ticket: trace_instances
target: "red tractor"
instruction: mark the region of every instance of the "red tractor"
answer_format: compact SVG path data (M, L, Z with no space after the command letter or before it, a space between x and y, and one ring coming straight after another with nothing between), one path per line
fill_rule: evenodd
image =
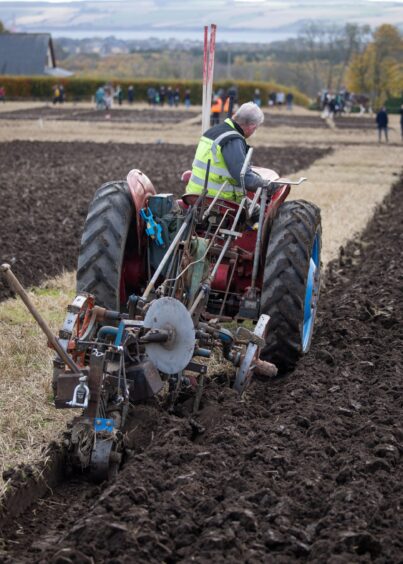
M172 296L189 306L208 275L214 274L203 297L203 309L199 316L206 320L216 319L220 322L251 320L256 323L262 313L270 317L265 344L260 353L260 358L276 364L282 372L292 369L298 359L309 350L319 295L321 235L320 211L317 206L303 200L285 201L290 191L291 179L279 179L279 175L270 169L254 168L263 177L279 188L269 200L261 189L255 194L249 194L254 209L265 200L260 207L260 223L252 227L248 219L253 211L244 206L225 200L187 195L176 201L171 194L158 194L148 177L139 170L132 170L125 181L107 183L98 189L90 206L82 237L77 270L77 291L93 293L97 305L121 311L133 297L141 296L155 273L188 214L197 205L197 217L192 218L192 226L183 232L188 239L185 245L181 237L176 242L173 254L158 273L152 292L146 297ZM187 267L186 275L175 278ZM151 222L148 234L146 224ZM225 245L225 254L219 256Z
M201 195L185 195L177 201L172 194L157 194L150 180L140 170L132 170L125 181L106 183L98 189L89 208L80 246L77 276L78 295L70 306L58 340L52 335L7 265L0 267L15 292L19 293L45 332L56 353L53 382L56 408L77 408L83 412L73 420L67 442L69 465L81 469L89 468L94 480L101 481L116 473L124 453L124 429L129 407L165 392L166 405L173 409L181 398L194 396L193 413L197 413L207 367L199 359L209 357L213 348L220 348L224 358L232 363L236 369L233 386L242 395L255 373L268 378L280 371L290 370L310 346L319 292L321 235L320 212L316 206L303 200L285 202L292 184L301 183L281 178L271 169L256 169L270 185L244 197L240 203L207 196L207 183ZM230 330L236 320L238 330ZM247 157L241 179L248 165Z

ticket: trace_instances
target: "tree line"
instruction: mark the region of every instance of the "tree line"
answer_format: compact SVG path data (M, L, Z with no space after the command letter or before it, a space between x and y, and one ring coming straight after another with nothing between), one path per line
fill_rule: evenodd
M325 90L337 93L343 86L354 93L368 95L374 108L392 96L401 97L403 92L403 37L398 28L385 23L373 31L369 26L349 23L343 26L324 25L313 22L305 25L298 37L278 42L270 42L266 44L218 43L216 52L215 81L246 81L273 82L297 89L312 98L316 98L319 91ZM63 60L63 67L74 72L77 77L97 78L101 77L113 80L133 79L180 80L199 80L201 76L202 54L201 48L170 50L160 46L154 50L110 54L65 52L64 46L54 39L57 60ZM0 21L0 33L6 31Z

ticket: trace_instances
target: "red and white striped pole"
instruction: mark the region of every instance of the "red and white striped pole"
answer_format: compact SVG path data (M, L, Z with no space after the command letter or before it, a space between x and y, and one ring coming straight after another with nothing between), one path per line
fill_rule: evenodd
M202 109L202 134L204 131L203 126L205 122L206 103L207 97L207 85L208 63L208 26L204 26L204 41L203 64L203 76Z
M209 104L209 114L210 116L210 111L212 99L213 80L214 72L215 51L216 33L216 25L212 23L211 28L210 39L209 58L208 81L207 97Z
M203 69L203 91L202 114L202 134L208 129L210 121L210 113L212 98L213 79L214 71L215 46L216 42L216 31L217 27L215 24L211 24L210 37L208 41L208 27L204 27L204 46Z

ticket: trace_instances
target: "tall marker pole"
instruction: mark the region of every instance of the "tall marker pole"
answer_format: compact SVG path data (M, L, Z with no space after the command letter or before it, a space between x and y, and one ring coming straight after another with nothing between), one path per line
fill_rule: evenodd
M203 64L203 80L202 103L202 134L205 130L204 126L206 123L207 101L207 84L208 62L208 26L204 26L204 41Z
M206 129L208 128L210 119L210 111L212 99L213 80L214 72L215 47L216 33L216 24L211 24L210 40L209 51L209 59L207 91L208 109L208 121L206 125Z
M204 133L209 126L210 120L210 113L212 93L213 80L215 51L216 33L216 25L211 23L211 30L209 39L208 37L208 27L204 27L204 46L203 69L203 92L202 115L202 133Z

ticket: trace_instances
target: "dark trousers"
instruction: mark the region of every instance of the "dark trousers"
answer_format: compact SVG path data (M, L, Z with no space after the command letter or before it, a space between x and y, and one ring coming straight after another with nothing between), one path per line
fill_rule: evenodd
M380 144L382 136L382 131L383 131L386 143L387 141L388 143L388 127L386 126L382 127L378 126L378 141Z

